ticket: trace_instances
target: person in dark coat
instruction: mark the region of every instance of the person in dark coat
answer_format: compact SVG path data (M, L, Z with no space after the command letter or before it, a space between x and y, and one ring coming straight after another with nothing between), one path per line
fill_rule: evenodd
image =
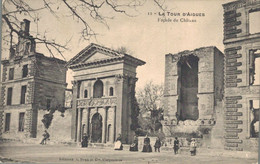
M41 142L40 144L44 145L45 144L46 146L46 141L48 140L50 136L48 132L46 131L48 130L45 130L43 136L44 137Z
M178 154L179 146L179 141L177 137L175 137L174 144L174 153L177 154Z
M144 144L142 152L152 152L152 149L150 143L150 139L146 134L146 137L144 139Z
M130 151L138 151L138 140L137 136L134 136L134 140L132 144L130 146Z
M156 139L156 141L154 147L155 147L155 151L156 153L158 149L158 152L160 152L161 142L158 136Z
M81 143L82 147L88 147L88 138L87 134L84 134L82 138L82 142Z
M123 146L121 141L122 139L121 134L119 134L118 138L117 138L115 143L114 150L123 150Z

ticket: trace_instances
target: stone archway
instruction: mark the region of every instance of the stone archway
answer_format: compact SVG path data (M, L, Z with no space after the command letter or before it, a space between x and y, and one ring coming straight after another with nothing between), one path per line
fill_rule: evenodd
M99 113L95 113L92 118L91 123L91 127L92 133L91 138L92 142L97 143L101 143L102 141L102 117Z

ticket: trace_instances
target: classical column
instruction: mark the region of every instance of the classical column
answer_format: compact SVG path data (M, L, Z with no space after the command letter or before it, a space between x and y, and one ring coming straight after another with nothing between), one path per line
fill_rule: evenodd
M105 143L106 142L106 138L107 124L107 107L102 108L104 109L104 116L102 122L103 122L102 129L102 143Z
M112 135L111 133L112 137L112 141L113 143L116 139L116 106L113 106L112 108L113 112L112 117L113 121L112 126Z
M88 107L86 110L86 134L89 135L89 113L90 109Z
M82 129L82 133L86 133L87 135L88 125L88 108L84 109L83 108L82 115L82 126L84 125L84 127L82 127Z
M80 108L78 110L78 116L77 131L77 142L81 142L81 130L82 116L82 112Z

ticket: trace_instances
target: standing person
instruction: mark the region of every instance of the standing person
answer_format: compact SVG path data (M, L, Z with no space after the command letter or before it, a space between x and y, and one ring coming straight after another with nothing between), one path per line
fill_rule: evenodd
M179 141L177 137L175 137L174 144L174 153L177 154L178 154L179 146Z
M146 134L146 137L144 139L144 144L142 152L152 152L152 149L150 143L150 139Z
M193 138L190 144L190 148L191 156L197 155L196 154L196 143L194 138Z
M119 134L117 138L115 143L114 150L123 150L123 146L121 141L122 139L121 134Z
M86 133L85 132L82 138L82 142L81 143L82 147L88 147L88 137Z
M46 131L48 130L45 130L43 136L44 137L41 142L40 144L44 145L45 144L46 146L46 141L48 140L50 136L48 132Z
M156 141L154 147L155 147L155 151L156 153L158 149L158 152L160 152L161 142L158 136L156 139Z
M137 136L134 136L134 140L132 144L130 146L130 151L138 151L138 140Z

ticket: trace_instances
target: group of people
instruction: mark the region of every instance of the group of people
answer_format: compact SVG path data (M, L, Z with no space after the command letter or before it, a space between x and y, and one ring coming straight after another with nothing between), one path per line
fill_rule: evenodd
M143 147L142 152L152 152L152 148L150 142L150 138L146 135L144 139L144 143ZM121 135L120 133L116 140L114 147L114 150L123 150L122 139ZM134 138L133 142L130 146L130 151L138 151L138 140L137 136L134 136ZM196 142L194 138L192 140L191 138L190 148L190 152L192 156L196 155ZM175 154L178 154L178 151L180 147L180 143L177 137L175 137L173 149ZM160 152L161 142L159 137L157 137L154 146L155 152ZM82 138L81 146L84 147L88 147L88 138L87 134L84 134ZM49 138L50 136L46 129L43 134L43 138L40 144L44 145Z
M150 139L146 134L146 137L144 139L144 143L143 147L142 152L152 152L152 148L150 143ZM120 134L115 143L114 151L115 150L123 150L123 146L121 141L122 139L122 138ZM196 154L196 143L194 138L192 139L191 140L190 146L190 150L191 156L197 155ZM130 146L130 151L138 151L138 140L137 136L135 136L133 142ZM175 137L174 143L174 147L173 147L175 155L176 154L178 154L178 151L180 147L180 143L177 137ZM161 142L159 137L157 137L154 146L155 152L160 152Z

